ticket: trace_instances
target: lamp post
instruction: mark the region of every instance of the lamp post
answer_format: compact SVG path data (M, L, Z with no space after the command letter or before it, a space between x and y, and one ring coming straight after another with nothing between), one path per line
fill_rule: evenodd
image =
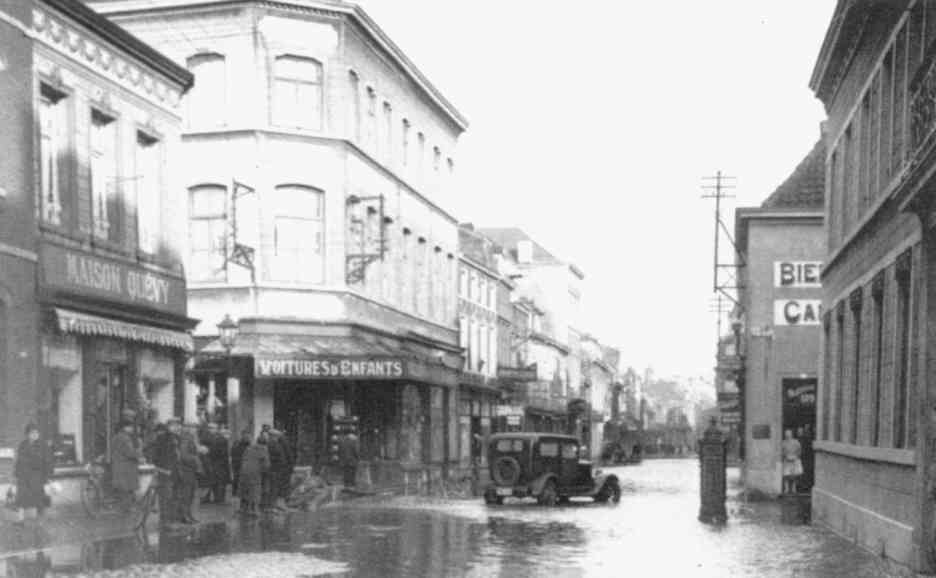
M239 328L238 324L233 321L229 314L225 314L223 319L217 326L219 333L219 339L226 352L226 395L227 399L225 404L227 408L229 426L234 433L238 431L238 425L236 418L236 408L231 408L231 400L236 398L232 394L232 381L233 365L231 353L236 340Z

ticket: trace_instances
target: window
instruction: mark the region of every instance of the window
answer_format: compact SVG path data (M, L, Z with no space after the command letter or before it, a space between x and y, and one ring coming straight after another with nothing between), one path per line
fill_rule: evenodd
M407 166L409 161L409 148L410 130L411 126L408 119L402 119L402 151L401 158L403 166Z
M836 311L836 336L837 340L836 355L836 368L835 395L836 409L834 419L833 441L839 442L842 441L842 425L844 418L844 387L846 371L845 362L845 322L843 309L840 304Z
M893 440L895 448L906 448L911 446L908 434L909 392L910 355L911 337L911 295L910 286L911 274L909 253L905 253L898 258L896 275L897 279L897 315L896 342L897 350L895 358L896 365L895 372L895 391L893 403Z
M872 282L873 334L873 364L874 378L873 376L870 414L871 418L870 429L870 446L879 446L880 422L881 414L880 407L882 384L883 368L884 306L883 294L884 290L884 279L882 274L878 274Z
M559 457L559 446L558 442L540 442L539 447L539 455L543 457Z
M296 282L319 283L323 280L323 195L321 191L310 187L295 185L277 186L275 192L274 238L272 276L274 280Z
M39 205L43 222L53 225L63 225L63 196L66 172L65 168L68 137L67 99L65 94L43 84L40 91L39 114L40 140L40 187L41 197Z
M478 283L477 290L475 294L475 299L479 304L483 305L485 300L486 288L486 280L478 274Z
M433 147L433 169L437 174L440 170L441 156L441 152L438 146Z
M377 98L375 90L373 87L367 87L367 106L366 145L372 147L376 145L377 115Z
M191 259L188 274L192 281L208 282L225 280L224 257L226 246L226 221L227 189L220 185L201 185L190 190L189 201L190 227L189 225Z
M392 108L389 102L383 102L383 117L384 133L383 137L384 145L383 157L386 163L391 163L393 155L393 143Z
M480 373L487 373L489 366L489 361L488 357L489 353L488 330L486 326L482 324L479 324L478 329L478 357L479 361L477 369Z
M578 459L578 447L576 444L568 443L563 443L561 447L561 457L564 459Z
M195 83L186 96L187 102L187 121L189 126L209 126L214 127L224 124L226 117L226 64L224 56L214 53L201 53L186 59L187 67L195 77Z
M488 286L487 306L493 310L496 306L496 293L497 285L496 281L491 281Z
M850 419L850 433L849 437L850 443L855 444L859 443L858 429L859 419L859 402L861 389L862 347L862 291L860 287L851 294L849 299L852 316L853 336L852 368L852 373Z
M361 104L360 81L359 77L355 71L349 71L350 99L351 106L350 113L350 122L349 124L351 137L358 143L361 139Z
M313 59L289 55L277 57L274 64L273 109L273 123L279 126L301 128L313 130L322 130L322 65Z
M463 354L465 359L464 368L468 370L468 365L470 357L469 328L467 318L463 316L459 316L459 346L464 350Z
M160 176L161 158L161 148L159 140L139 130L137 134L135 156L135 176L137 204L137 222L138 246L140 251L152 254L157 252L161 235L161 180Z
M117 241L118 180L117 171L118 164L117 157L118 144L117 137L117 124L114 118L93 109L91 113L90 157L93 233L97 239Z
M418 170L422 173L425 169L426 141L424 133L420 132L417 134L418 158Z
M831 379L833 366L832 349L832 338L831 315L827 312L823 317L823 332L822 387L821 391L822 397L822 419L819 425L821 428L821 439L827 440L831 440L831 425L830 421L831 411L831 392L832 384Z

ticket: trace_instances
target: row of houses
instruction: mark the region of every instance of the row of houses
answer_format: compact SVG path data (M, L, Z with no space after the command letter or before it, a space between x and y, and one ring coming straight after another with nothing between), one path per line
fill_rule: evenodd
M365 476L375 484L463 475L484 464L483 439L492 432L518 429L577 433L597 457L605 425L629 393L620 380L620 353L579 330L583 273L517 229L484 229L461 223L442 207L452 194L456 142L469 123L360 7L326 0L236 2L0 0L0 317L0 463L6 471L26 423L39 423L56 449L56 475L76 487L85 463L107 453L117 420L132 414L145 429L171 416L221 422L236 432L270 423L286 432L301 464L318 471L328 462L332 425L353 415L359 427Z
M936 2L929 0L871 1L839 0L809 82L828 113L819 143L782 187L759 208L739 210L736 219L741 289L734 322L735 334L721 341L717 371L720 403L740 435L747 487L776 494L780 481L779 451L783 429L798 431L810 458L808 486L812 493L813 519L876 553L925 572L935 571L936 533L932 489L936 480L936 398L933 393L936 348L931 329L936 315L933 212L936 134Z

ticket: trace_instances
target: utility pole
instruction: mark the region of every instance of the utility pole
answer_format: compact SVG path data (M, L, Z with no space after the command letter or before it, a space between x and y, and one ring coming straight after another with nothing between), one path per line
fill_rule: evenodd
M717 295L718 300L715 307L718 312L718 324L719 338L721 334L722 313L726 312L724 301L725 299L735 307L740 307L737 294L739 287L737 271L739 267L744 265L743 256L738 251L730 230L725 221L722 200L735 197L725 192L735 188L736 177L723 175L721 171L717 171L715 176L703 177L703 183L702 189L707 192L702 195L703 199L715 199L714 220L713 277L713 290ZM724 259L723 250L724 245L730 246L731 250L730 259Z

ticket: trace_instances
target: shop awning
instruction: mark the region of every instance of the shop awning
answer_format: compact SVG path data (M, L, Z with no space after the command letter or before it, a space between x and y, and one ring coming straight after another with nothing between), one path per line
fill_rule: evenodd
M110 337L151 344L190 352L194 350L192 337L187 333L125 322L61 308L54 308L58 329L66 333Z

